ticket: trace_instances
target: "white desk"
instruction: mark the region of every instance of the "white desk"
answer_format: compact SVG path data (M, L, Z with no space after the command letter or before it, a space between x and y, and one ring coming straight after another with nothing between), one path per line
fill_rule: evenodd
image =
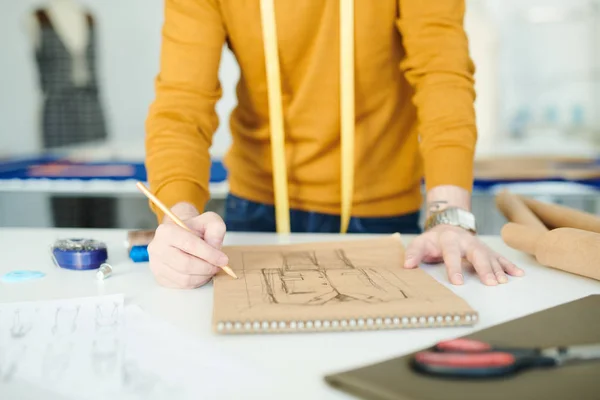
M86 196L90 197L103 196L126 197L139 197L140 193L136 186L136 180L121 180L121 181L102 179L85 180L65 179L9 179L5 180L0 180L0 193L42 193L60 195ZM209 190L211 194L211 198L221 200L225 199L229 190L228 181L213 183L209 183Z
M221 349L257 364L256 368L275 367L280 375L272 380L273 387L282 388L288 399L349 399L346 395L330 388L323 382L324 375L397 356L431 345L436 341L465 334L592 294L600 293L600 282L538 266L525 256L508 249L498 237L484 238L492 246L526 269L526 276L497 287L485 287L473 276L466 276L465 286L453 287L447 283L444 267L425 267L427 272L467 300L480 314L480 320L474 328L423 329L370 332L229 336L218 336L212 333L210 325L212 310L212 289L210 285L196 290L182 291L162 288L156 284L146 264L134 264L128 260L124 243L126 231L112 230L70 230L0 229L0 275L15 269L34 269L46 272L47 276L41 280L12 284L0 284L0 302L12 302L124 293L127 302L137 304L150 314L170 322L216 349ZM56 269L49 259L48 247L57 237L94 237L108 243L110 260L115 269L115 274L99 285L95 280L93 271L85 272ZM226 244L251 244L338 239L338 236L308 235L281 238L268 234L227 234ZM197 398L218 398L211 391L211 382L223 382L226 376L198 376L198 386L204 388L204 395ZM244 385L239 385L239 399L263 399L272 397L259 393L246 393Z

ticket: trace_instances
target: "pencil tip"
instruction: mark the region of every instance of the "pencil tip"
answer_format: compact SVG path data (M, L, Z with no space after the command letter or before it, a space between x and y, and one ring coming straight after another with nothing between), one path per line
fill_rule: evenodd
M239 279L238 278L237 276L229 266L225 266L221 268L229 275L235 279Z

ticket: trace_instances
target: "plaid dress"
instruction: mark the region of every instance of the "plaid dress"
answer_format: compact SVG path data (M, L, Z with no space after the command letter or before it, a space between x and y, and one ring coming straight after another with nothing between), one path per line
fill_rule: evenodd
M42 123L43 133L43 146L47 149L101 140L107 137L103 111L100 103L95 66L95 31L92 17L88 15L87 19L89 30L89 43L86 49L83 64L70 53L55 30L46 12L40 9L35 12L40 26L41 41L36 52L36 59L39 71L40 83L44 96L44 106ZM114 228L116 220L116 199L111 198L60 196L52 196L51 204L55 227L90 228ZM85 77L84 84L76 84L75 67L84 68Z
M36 52L36 59L38 67L41 87L44 95L43 128L43 144L45 148L52 148L61 146L78 144L105 139L107 135L103 110L100 103L97 81L95 53L95 31L92 16L87 17L89 32L89 41L85 53L85 63L84 68L88 68L86 83L82 85L76 84L74 77L74 65L76 61L55 30L45 10L37 10L36 14L41 30L41 41Z

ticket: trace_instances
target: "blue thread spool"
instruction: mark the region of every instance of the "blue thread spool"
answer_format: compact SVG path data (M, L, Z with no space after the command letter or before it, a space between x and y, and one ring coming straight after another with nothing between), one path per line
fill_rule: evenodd
M129 256L131 260L137 263L140 262L147 262L149 261L149 257L147 247L147 245L139 245L135 246L132 246L130 251Z
M52 247L52 254L54 263L62 268L74 270L87 270L98 269L108 258L107 246L102 242L91 239L83 239L77 238L75 239L61 239L56 241Z

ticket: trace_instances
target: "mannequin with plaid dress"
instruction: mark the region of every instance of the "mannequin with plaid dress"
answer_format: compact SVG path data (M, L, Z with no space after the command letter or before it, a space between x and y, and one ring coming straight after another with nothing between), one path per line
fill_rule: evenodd
M31 32L35 47L35 58L39 74L40 87L43 97L43 108L41 122L43 149L53 149L80 144L106 140L107 133L103 109L99 97L96 68L96 32L92 15L85 10L75 0L51 0L45 7L36 9L33 14ZM113 225L114 199L60 197L52 199L55 226L76 227L109 227Z
M71 0L55 0L50 2L46 8L35 10L35 17L39 28L36 37L36 58L40 79L40 84L44 97L44 108L42 121L44 148L53 148L106 139L107 135L102 107L99 98L96 70L95 36L96 34L93 17Z

